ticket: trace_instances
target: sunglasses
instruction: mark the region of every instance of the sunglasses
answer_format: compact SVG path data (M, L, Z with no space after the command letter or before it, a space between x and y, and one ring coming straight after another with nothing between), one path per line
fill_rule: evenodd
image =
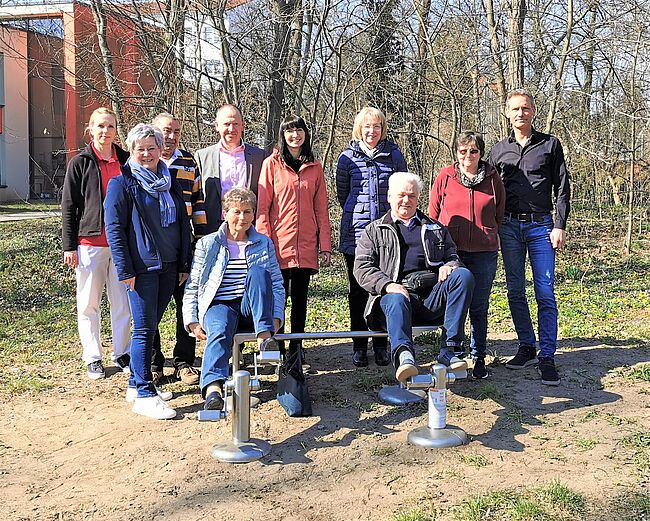
M470 155L474 155L479 153L480 151L477 149L460 149L456 151L458 154L463 156L469 153Z

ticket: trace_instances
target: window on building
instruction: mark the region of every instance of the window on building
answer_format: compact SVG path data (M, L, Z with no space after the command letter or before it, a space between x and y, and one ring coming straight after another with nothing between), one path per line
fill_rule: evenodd
M222 64L219 60L205 60L205 69L206 73L212 76L221 76L223 71Z

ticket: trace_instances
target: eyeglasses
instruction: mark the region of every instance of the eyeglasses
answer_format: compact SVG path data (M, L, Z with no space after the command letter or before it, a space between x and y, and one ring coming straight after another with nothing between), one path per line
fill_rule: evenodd
M480 151L477 149L458 149L457 152L460 155L464 156L468 154L468 153L471 155L475 155L479 153Z

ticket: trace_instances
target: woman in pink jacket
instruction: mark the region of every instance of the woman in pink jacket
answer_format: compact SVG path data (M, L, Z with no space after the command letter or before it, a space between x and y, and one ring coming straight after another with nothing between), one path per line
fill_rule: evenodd
M430 193L429 216L442 222L448 229L456 245L460 259L471 272L475 280L475 286L469 312L471 327L471 354L474 360L472 376L478 379L486 378L488 374L485 363L489 298L496 271L499 246L498 229L503 220L505 205L505 191L501 178L493 167L481 159L484 153L484 141L480 134L465 130L455 139L456 159L453 165L443 168L435 180Z
M311 275L317 272L320 265L328 266L331 258L331 232L325 179L321 163L314 159L308 130L305 121L300 117L293 115L286 118L281 124L277 148L263 163L259 179L256 229L273 240L284 281L286 295L291 297L291 333L304 332L306 319L308 287ZM289 348L296 348L300 342L292 341Z

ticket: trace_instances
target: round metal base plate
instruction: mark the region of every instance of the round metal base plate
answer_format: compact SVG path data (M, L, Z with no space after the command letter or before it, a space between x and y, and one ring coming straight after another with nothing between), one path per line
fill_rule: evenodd
M271 444L263 440L251 438L248 442L235 444L231 441L217 444L212 447L211 454L214 458L222 462L233 463L245 463L257 460L268 454L271 448Z
M396 385L397 386L387 386L380 389L378 395L381 402L391 405L402 405L419 402L426 399L426 391L418 390L409 390Z
M468 443L468 438L466 433L461 429L449 425L443 429L431 429L427 426L420 427L412 431L408 435L408 442L413 445L425 448L446 448L459 446Z

